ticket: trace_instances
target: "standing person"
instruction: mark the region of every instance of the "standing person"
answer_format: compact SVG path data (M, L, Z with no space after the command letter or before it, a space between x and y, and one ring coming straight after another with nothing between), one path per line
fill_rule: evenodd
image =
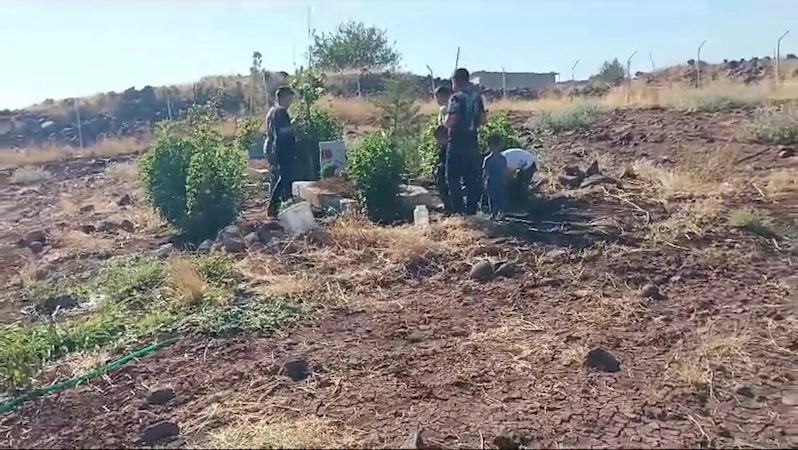
M293 181L293 173L295 157L295 138L293 126L288 111L293 99L294 92L288 86L282 86L276 90L276 104L268 111L266 119L266 140L265 145L271 166L272 178L272 183L269 204L267 212L269 216L277 216L279 203L291 198L291 186Z
M444 211L451 214L452 210L451 200L446 177L446 157L448 141L448 131L446 127L440 124L436 129L434 135L439 148L438 157L438 162L436 172L436 183L438 191L444 206Z
M508 167L507 160L502 153L502 141L500 136L493 134L487 137L487 142L489 153L483 160L483 168L489 207L491 218L503 219L506 211L506 195L507 189Z
M446 171L452 207L455 213L476 214L482 190L480 179L480 153L478 141L478 128L486 122L486 114L484 104L481 95L470 88L470 73L464 68L458 68L455 72L452 80L455 93L451 97L447 108L446 125L449 131L449 139L447 151ZM464 207L461 183L465 186L466 194L466 203Z
M436 88L434 92L434 96L438 105L440 110L439 115L439 124L445 124L445 119L449 101L452 94L452 90L448 86L442 85Z

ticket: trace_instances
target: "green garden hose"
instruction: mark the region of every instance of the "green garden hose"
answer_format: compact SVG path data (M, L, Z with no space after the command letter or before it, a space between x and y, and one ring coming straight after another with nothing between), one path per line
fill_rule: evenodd
M152 354L160 349L173 344L180 340L177 338L173 338L152 345L139 350L113 362L98 368L88 373L63 382L58 383L42 388L36 389L13 398L0 406L0 415L15 410L17 407L30 399L58 392L95 378L117 369L136 359Z

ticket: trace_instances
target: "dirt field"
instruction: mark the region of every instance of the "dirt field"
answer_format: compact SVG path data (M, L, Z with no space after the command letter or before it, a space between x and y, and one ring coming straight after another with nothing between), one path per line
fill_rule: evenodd
M513 123L540 151L544 176L532 215L500 226L480 219L439 219L425 233L409 227L381 228L356 219L339 219L300 241L284 238L258 252L239 255L235 267L247 277L248 288L265 290L296 301L312 312L272 334L248 334L231 337L187 334L178 343L81 386L27 402L16 411L0 417L0 447L141 447L147 429L164 420L180 429L157 445L222 448L253 447L557 448L562 447L798 447L798 269L798 157L785 157L784 147L751 143L745 132L753 111L695 112L649 109L609 111L587 130L547 135L535 133L529 114L512 113ZM47 166L27 184L11 184L17 174L3 175L0 208L3 229L1 276L6 286L0 306L2 321L33 320L18 313L30 306L25 286L31 279L97 276L99 262L114 255L158 251L170 240L166 227L143 205L132 162L97 160ZM586 168L594 159L608 178L592 186L567 190L556 181L567 165ZM45 367L38 386L73 376L79 361L69 356ZM48 244L39 254L16 245L29 232L42 229ZM482 260L507 264L486 282L475 279L471 267ZM263 202L252 201L241 226L256 226L263 221ZM146 399L159 386L171 386L175 396L161 406Z

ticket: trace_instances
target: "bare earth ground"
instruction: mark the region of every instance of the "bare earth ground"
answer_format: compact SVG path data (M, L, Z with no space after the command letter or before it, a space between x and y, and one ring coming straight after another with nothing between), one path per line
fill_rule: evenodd
M530 222L495 227L478 220L441 222L423 239L406 234L382 235L371 226L350 224L352 242L375 242L381 250L334 245L327 234L287 244L282 251L248 257L253 267L267 266L282 276L315 280L305 298L320 305L316 315L267 337L208 338L195 336L85 385L33 401L0 418L0 445L7 447L139 447L142 429L164 419L178 423L182 433L170 446L281 445L379 447L397 446L420 429L424 447L468 448L517 447L798 447L797 377L798 333L795 222L798 212L795 182L796 158L778 158L778 148L749 143L740 133L750 112L690 113L663 110L613 111L589 130L552 136L526 136L539 143L550 173L575 162L585 168L595 154L606 172L617 177L625 165L634 165L636 177L622 179L621 187L603 185L577 190L550 189ZM5 185L0 195L4 233L1 270L8 287L2 309L9 318L19 315L18 279L44 263L56 272L69 261L156 248L169 239L165 228L141 209L128 164L96 162L49 168L55 179L23 187ZM764 218L779 237L764 237L727 227L726 219L742 208ZM469 278L471 264L485 257L514 262L516 271L483 284ZM26 232L44 226L52 237L52 248L37 257L16 248L15 241ZM592 369L584 364L589 350L603 348L621 361L618 371ZM128 218L136 230L81 234L82 225ZM144 399L154 386L172 385L177 397L165 406L149 406ZM299 359L309 362L311 375L300 382L285 376L285 364ZM338 264L350 250L362 252L353 265ZM429 244L428 257L414 258L413 246ZM661 296L640 294L646 284L658 286ZM118 206L124 193L133 196L131 206ZM513 119L520 128L529 118L516 114Z

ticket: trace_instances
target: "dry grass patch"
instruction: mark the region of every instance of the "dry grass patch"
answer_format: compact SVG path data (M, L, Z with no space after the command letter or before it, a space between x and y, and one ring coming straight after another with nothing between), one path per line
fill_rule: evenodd
M311 293L318 293L318 285L315 279L303 272L296 272L290 273L275 256L252 252L237 264L237 270L248 279L253 280L256 284L251 287L253 291L266 297L289 298L302 298Z
M748 358L746 347L751 338L750 334L747 330L737 327L722 331L718 330L713 322L696 330L697 343L693 349L680 348L671 359L666 368L666 377L679 380L701 390L706 389L713 393L715 380L720 376L729 376L733 378L743 365L747 364Z
M49 172L41 168L28 166L15 170L9 180L11 184L23 185L44 182L52 179L53 175Z
M118 162L110 165L105 169L105 174L110 180L125 184L137 184L139 180L138 167L135 162Z
M712 196L733 190L733 185L724 186L724 183L715 177L710 175L700 168L685 167L669 168L658 166L648 161L638 160L631 166L640 180L648 184L650 188L647 193L649 197L664 202L669 200Z
M192 263L186 259L179 256L172 256L168 263L168 273L170 286L175 294L175 298L183 306L193 306L199 304L205 297L209 289L209 285L203 276L197 271Z
M784 169L770 172L765 179L764 190L768 196L776 199L797 194L798 194L798 169Z
M265 449L323 449L360 448L361 440L353 431L340 426L335 426L331 421L315 417L292 419L271 417L263 419L250 418L233 425L211 431L205 441L201 442L201 448L222 449L256 448Z
M693 239L702 237L713 226L719 223L720 216L723 209L722 200L718 198L707 198L705 199L698 199L691 202L678 204L676 210L671 212L665 220L652 224L649 233L649 238L656 240L675 240L680 238Z
M148 135L141 138L126 137L122 138L110 138L102 139L90 146L86 147L82 150L71 146L50 144L29 147L13 151L6 151L0 152L0 165L14 166L18 167L30 165L36 165L50 162L84 158L111 157L139 153L146 150L149 140Z
M117 247L112 240L87 234L77 230L53 230L53 247L63 249L71 253L83 254L88 253L110 253Z
M759 142L787 145L798 145L798 106L789 104L785 104L778 107L766 107L757 109L753 125L753 135Z
M491 354L500 353L507 353L515 363L512 367L519 368L531 368L529 364L532 360L536 361L545 360L546 356L552 356L554 343L556 338L546 332L542 325L528 321L516 315L504 317L498 326L492 326L480 331L472 333L467 340L463 341L463 345L470 346L475 346L482 349Z

